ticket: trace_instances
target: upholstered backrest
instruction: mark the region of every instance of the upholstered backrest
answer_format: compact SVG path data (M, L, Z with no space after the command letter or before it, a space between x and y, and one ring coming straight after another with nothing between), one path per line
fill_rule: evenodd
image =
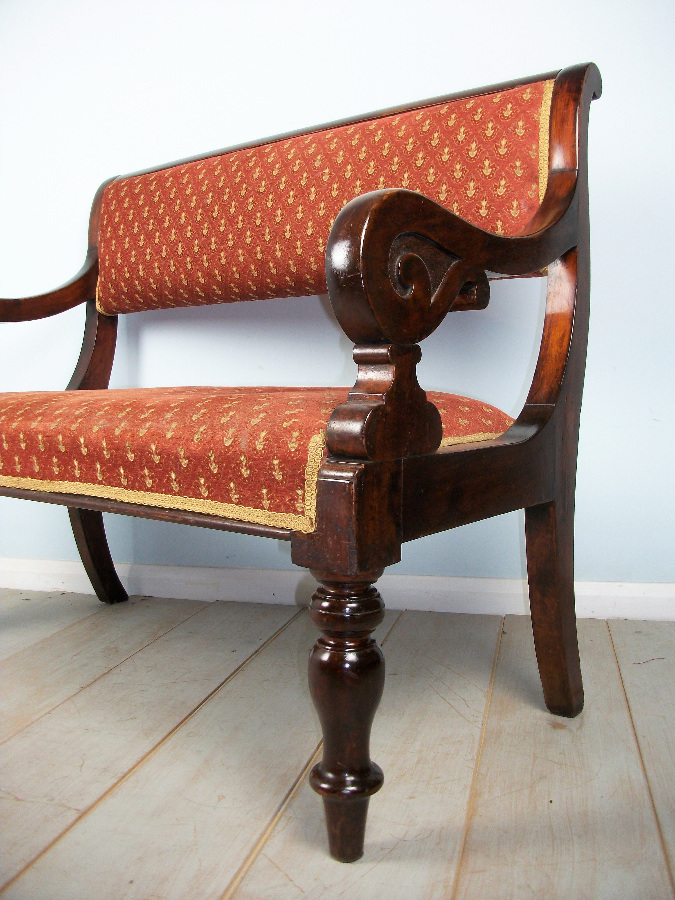
M324 254L329 231L338 212L352 197L381 188L403 187L422 193L485 230L510 235L520 230L536 212L546 185L550 104L553 81L548 80L415 107L395 114L378 114L350 124L330 127L115 180L105 188L100 213L98 307L103 313L112 314L156 308L325 293Z

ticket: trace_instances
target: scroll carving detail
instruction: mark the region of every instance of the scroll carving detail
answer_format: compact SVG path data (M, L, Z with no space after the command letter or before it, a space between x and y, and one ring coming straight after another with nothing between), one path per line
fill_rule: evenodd
M445 315L457 305L462 308L485 308L489 301L489 284L485 271L479 267L471 265L430 238L414 233L400 234L392 243L389 258L389 278L394 289L401 298L428 310L428 320L419 341L433 332Z

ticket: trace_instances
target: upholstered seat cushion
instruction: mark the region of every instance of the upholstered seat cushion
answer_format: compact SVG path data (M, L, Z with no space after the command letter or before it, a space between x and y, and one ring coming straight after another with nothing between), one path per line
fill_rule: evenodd
M101 497L163 508L192 511L311 533L315 526L317 474L325 454L325 426L335 406L346 400L348 388L298 388L256 387L241 388L188 387L174 388L0 394L0 486ZM450 394L431 392L427 395L442 413L444 445L489 439L505 432L513 419L488 404Z

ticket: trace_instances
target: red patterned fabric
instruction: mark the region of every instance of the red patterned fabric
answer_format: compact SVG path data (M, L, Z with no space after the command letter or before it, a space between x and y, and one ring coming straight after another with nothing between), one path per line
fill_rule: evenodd
M547 175L548 122L552 82L548 81L434 105L307 134L114 181L104 191L100 224L98 306L103 313L114 314L161 307L188 306L238 300L310 295L325 292L324 256L328 234L338 212L355 196L381 188L402 187L418 191L486 230L509 235L521 229L537 210Z
M318 470L325 456L325 426L334 407L346 399L348 388L176 388L0 394L0 486L94 496L159 507L191 511L305 532L314 530ZM428 397L438 406L443 422L443 444L483 440L502 434L513 420L490 405L448 394L429 392Z

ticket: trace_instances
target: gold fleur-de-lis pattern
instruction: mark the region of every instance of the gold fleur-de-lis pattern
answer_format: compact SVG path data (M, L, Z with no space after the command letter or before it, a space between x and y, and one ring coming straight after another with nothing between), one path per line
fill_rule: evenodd
M114 314L155 308L325 293L324 254L329 231L338 212L354 197L377 189L401 187L420 192L485 230L509 236L523 228L539 207L548 172L548 132L552 81L547 81L432 105L275 141L113 181L104 191L100 218L98 306L103 313Z
M325 427L334 408L346 400L348 388L184 388L11 393L0 394L0 486L98 497L163 508L196 512L308 533L315 529L318 472L325 457ZM505 432L513 420L492 406L453 395L429 391L428 396L441 412L444 445L489 439Z

